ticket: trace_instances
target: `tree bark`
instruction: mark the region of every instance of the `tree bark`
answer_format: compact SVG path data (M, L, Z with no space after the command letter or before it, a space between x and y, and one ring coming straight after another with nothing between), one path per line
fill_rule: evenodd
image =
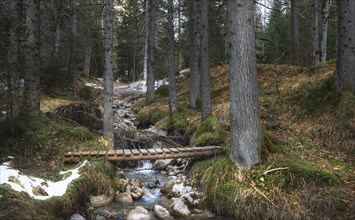
M148 51L149 27L149 0L145 0L145 34L144 49L143 66L143 80L147 81L148 67Z
M328 25L328 20L329 14L330 0L322 0L322 14L321 33L321 37L320 50L321 52L320 59L322 63L326 62L327 52L327 43Z
M174 27L173 12L174 14L173 7L173 0L168 0L168 59L169 65L168 63L169 69L168 79L169 81L169 110L170 116L171 118L172 114L178 111L178 104L176 90L175 66L175 62L174 41Z
M355 42L354 38L355 34L355 20L354 22L355 14L355 1L351 0L338 0L339 8L339 16L338 47L337 61L336 70L337 86L337 90L340 94L346 91L349 91L355 94Z
M71 37L69 48L68 61L67 66L67 70L66 74L71 80L73 83L75 80L75 75L74 77L75 71L75 67L74 69L75 64L75 60L74 62L75 57L74 53L76 37L77 33L77 0L71 0L71 17L72 21L71 28L71 32L70 39Z
M24 91L22 100L22 104L20 114L24 119L29 120L33 118L38 116L40 112L40 58L41 54L40 45L40 0L26 0L26 34L27 38L26 43L25 66L26 64L25 74Z
M253 1L245 0L228 0L229 34L230 46L230 109L231 125L230 130L231 138L231 159L238 165L244 167L249 167L260 162L259 150L262 140L259 115L258 84L257 86L256 67L255 34L253 23L254 10L253 5Z
M150 105L152 103L154 99L155 85L155 59L154 55L155 43L155 22L156 18L155 13L155 0L148 0L148 14L149 18L148 33L148 46L147 50L148 52L147 67L148 71L147 76L147 84L146 101L146 105Z
M185 64L183 55L181 47L182 40L181 33L181 15L182 1L180 0L178 0L178 43L179 41L178 46L178 71L180 71L183 67L184 69Z
M195 1L190 1L189 24L189 46L190 56L189 60L190 70L190 80L189 101L189 105L192 109L197 107L197 101L199 97L200 84L199 81L199 58L198 54L199 48L199 38L198 40L199 35L198 31L197 6L199 0Z
M318 20L318 11L319 9L318 0L312 0L311 11L312 9L312 19L311 17L312 23L312 57L313 65L318 64L319 62L319 56L320 52L319 47L319 43Z
M61 0L52 0L53 15L54 19L54 24L52 37L53 39L52 48L50 49L49 60L49 65L51 65L52 66L57 64L58 59L59 55L60 39L60 16L61 4Z
M103 131L104 137L108 140L110 147L113 148L114 146L113 118L113 77L112 62L113 32L113 4L112 0L105 0L104 19L104 25L105 47L105 57L104 88L104 110Z
M208 16L209 9L208 11L209 1L207 0L201 0L201 56L201 110L201 118L202 120L208 116L212 115L212 110L211 89L209 71L209 25Z
M298 21L299 11L298 0L291 0L291 23L292 43L292 63L295 65L300 65L300 58L299 39L299 26Z
M90 76L91 60L92 49L91 46L86 46L85 53L84 69L84 74L87 78L88 77Z

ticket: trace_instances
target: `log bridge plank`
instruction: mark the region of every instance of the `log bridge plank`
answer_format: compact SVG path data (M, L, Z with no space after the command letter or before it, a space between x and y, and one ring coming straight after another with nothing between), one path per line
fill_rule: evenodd
M127 149L119 150L97 151L69 152L64 156L64 163L73 163L78 162L81 158L86 159L93 159L104 158L110 161L130 161L145 160L168 159L176 158L197 157L204 157L213 156L221 154L225 154L225 150L219 146L208 146L204 147L197 147L175 148L147 149Z

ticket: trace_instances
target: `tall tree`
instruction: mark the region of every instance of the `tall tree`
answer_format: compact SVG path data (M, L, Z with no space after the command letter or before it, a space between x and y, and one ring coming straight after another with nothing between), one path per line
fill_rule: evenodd
M143 66L143 79L146 80L147 80L148 70L148 52L149 34L149 0L145 0L145 31L144 48Z
M199 97L200 84L199 81L199 58L198 54L199 48L199 44L198 21L198 12L197 7L199 0L195 1L190 1L189 4L189 50L190 54L189 58L190 74L190 80L189 101L189 105L192 109L197 107L197 101Z
M291 23L292 43L292 63L295 65L300 65L300 53L299 34L299 22L298 24L299 11L298 0L291 0Z
M312 0L311 8L312 12L312 19L311 17L312 23L312 58L313 64L318 64L319 62L319 53L320 55L319 47L319 43L318 20L318 13L319 9L318 0Z
M326 62L327 56L327 51L328 27L328 23L330 4L330 0L322 0L322 11L321 15L322 19L321 26L321 40L320 44L321 58L321 62Z
M343 93L341 92L349 91L355 94L355 39L354 40L355 32L355 20L354 22L355 14L355 1L351 0L338 0L339 8L339 16L338 47L337 63L336 68L337 88L338 92Z
M105 0L104 19L104 27L105 49L105 62L104 85L104 111L103 132L104 136L109 142L110 147L114 148L114 143L113 120L113 66L112 55L113 33L113 4L112 0Z
M50 50L49 57L49 65L56 65L58 60L59 55L60 41L60 16L62 5L62 0L52 0L51 2L52 10L54 21L52 29L53 29L52 38L52 46Z
M77 35L77 0L71 0L71 29L69 46L68 61L67 66L67 70L66 74L74 83L75 78L74 73L75 75L75 54L74 56L75 43ZM75 90L75 85L74 88Z
M209 0L201 0L201 25L200 23L201 31L201 46L200 50L201 56L201 119L203 119L211 115L212 115L212 110L211 89L209 71L209 23L208 19L209 7Z
M169 84L169 110L170 116L171 118L172 114L178 111L178 104L176 90L175 66L174 37L174 20L173 15L174 11L173 9L174 7L173 0L168 0L168 54L169 72L168 76Z
M39 115L40 111L40 58L41 54L40 43L40 0L26 0L26 34L27 38L26 42L25 63L26 66L25 73L24 91L22 101L21 111L20 113L22 117L26 119L30 119Z
M149 16L148 23L148 45L147 49L148 53L147 66L148 73L147 74L147 84L146 101L146 105L150 105L153 101L154 100L155 82L155 59L154 55L155 43L155 22L156 18L155 11L155 0L147 0L148 2L148 18Z
M245 0L228 0L229 31L230 49L230 108L231 126L230 130L231 138L231 159L238 165L244 167L249 167L260 162L259 150L262 139L259 114L258 87L256 73L255 31L254 30L254 14L253 1Z

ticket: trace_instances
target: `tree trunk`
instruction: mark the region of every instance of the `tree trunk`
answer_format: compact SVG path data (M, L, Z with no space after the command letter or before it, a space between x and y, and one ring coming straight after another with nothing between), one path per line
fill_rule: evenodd
M67 67L67 71L66 74L71 80L73 83L75 80L75 70L74 65L75 67L75 60L74 62L75 57L74 53L76 37L77 33L77 0L71 0L71 20L72 18L71 30L69 50Z
M299 28L298 19L299 11L298 0L291 0L291 23L292 43L292 63L295 65L300 65L300 58L299 39Z
M132 49L132 82L136 81L137 80L136 65L136 45L134 41Z
M197 7L198 1L190 1L189 24L189 46L190 56L189 60L190 70L190 80L189 101L189 105L192 109L197 107L197 101L199 97L200 84L199 81L199 58L198 54L199 48L199 41L198 37L199 35L198 30Z
M6 117L9 123L13 119L14 91L19 89L17 87L18 85L19 75L18 70L19 62L18 64L19 50L19 44L18 31L16 27L18 25L14 22L18 22L20 19L20 0L13 0L10 4L10 9L13 23L11 25L9 35L10 44L8 53L9 53L8 57L9 69L7 77L7 88L8 86L7 93L8 91L7 98L7 106L6 113L7 111Z
M84 75L87 77L91 76L90 75L91 61L91 59L92 50L91 46L86 46L85 53L84 71Z
M169 65L168 63L169 69L168 79L169 81L169 110L170 116L171 118L172 114L178 111L178 104L176 90L175 66L175 62L174 41L174 27L173 12L174 14L173 7L173 0L168 0L168 59Z
M340 93L347 91L349 91L355 94L355 42L354 38L355 34L355 24L354 20L355 16L355 1L351 0L339 0L339 20L338 43L338 50L336 70L337 86L337 91Z
M104 110L103 131L104 137L108 140L110 147L113 148L114 146L113 118L113 79L112 60L113 32L113 4L112 0L105 0L104 19L104 26L105 48L105 57L104 88Z
M201 119L203 119L211 115L212 115L211 89L209 71L209 30L208 11L209 1L207 0L201 0L201 56L201 110Z
M147 67L148 71L147 76L147 84L146 101L146 105L150 105L153 101L154 99L155 85L155 61L154 57L155 41L155 18L156 20L155 11L155 0L148 0L148 14L149 18L148 33L148 49L147 47L148 54Z
M321 42L320 44L321 58L320 58L322 63L326 62L327 52L327 40L328 24L329 10L330 4L330 0L322 0L322 14L321 33Z
M144 49L143 66L143 80L147 81L148 67L148 51L149 27L149 0L145 0L145 10L146 8L145 15L145 34Z
M231 125L230 130L231 138L231 159L238 165L244 167L249 167L260 162L259 149L261 144L262 138L260 126L259 112L258 87L256 73L255 33L253 24L254 18L253 1L245 0L228 0L229 31L230 49L230 109Z
M25 66L26 64L25 73L24 92L23 94L21 110L20 114L24 119L29 120L34 117L38 116L40 112L40 58L41 54L40 45L40 0L26 0L26 27L27 29L26 34L27 38L26 45Z
M318 26L318 12L319 8L318 4L318 0L312 0L312 6L311 4L312 14L312 19L311 17L312 23L312 57L313 65L319 63L319 42L318 37L319 39Z
M57 64L58 59L59 55L60 39L60 14L61 4L61 0L52 0L52 4L54 21L53 34L52 38L53 38L52 48L50 49L49 60L49 65L51 65L52 66Z
M179 44L178 51L178 71L180 71L183 67L184 69L184 59L181 46L182 41L181 32L181 12L182 4L181 0L178 0L178 35L179 39L178 39Z

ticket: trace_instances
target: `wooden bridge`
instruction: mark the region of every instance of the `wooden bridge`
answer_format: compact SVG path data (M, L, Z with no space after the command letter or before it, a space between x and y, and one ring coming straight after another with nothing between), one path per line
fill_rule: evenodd
M146 160L167 159L176 158L199 157L204 157L217 155L226 153L222 147L218 146L206 146L204 147L196 147L176 148L144 149L123 149L119 150L97 151L68 152L64 157L64 163L77 162L81 159L79 158L88 159L95 159L104 158L110 161L129 161Z

